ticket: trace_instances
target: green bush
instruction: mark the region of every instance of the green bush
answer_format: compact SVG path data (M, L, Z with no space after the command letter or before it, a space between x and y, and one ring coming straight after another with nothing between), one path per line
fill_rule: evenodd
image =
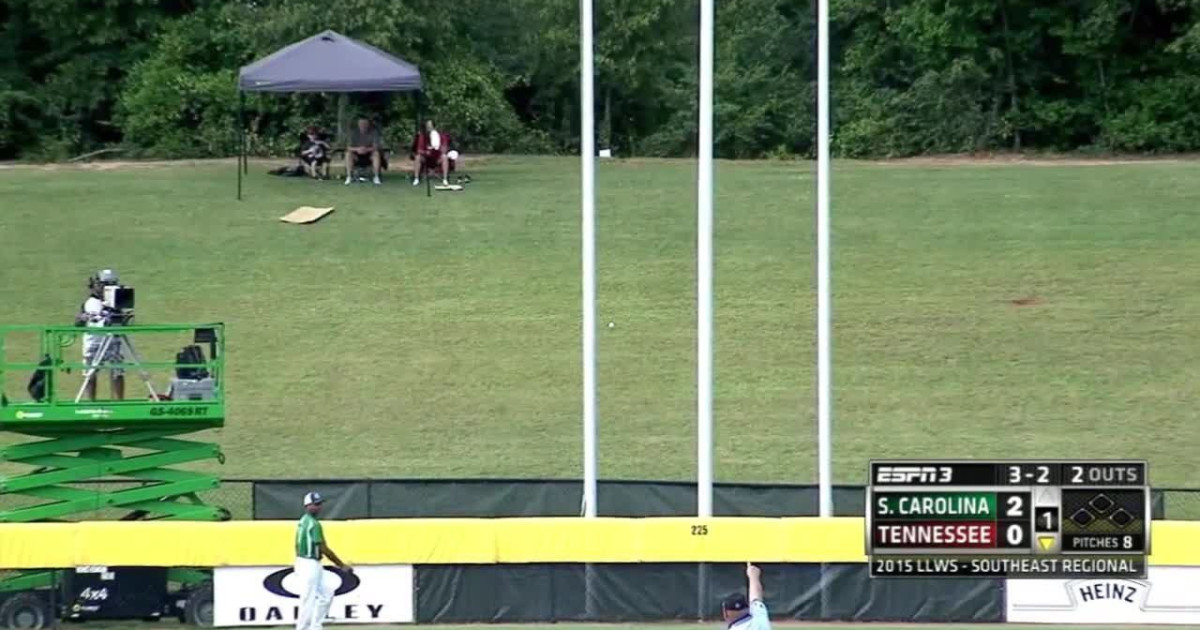
M237 106L236 71L231 68L211 69L198 62L209 56L208 51L215 43L204 34L208 25L203 16L189 16L172 25L160 36L150 57L136 64L130 72L121 95L118 118L125 135L125 142L148 155L163 157L202 157L225 156L237 152Z
M28 92L8 89L0 82L0 158L9 159L15 157L22 151L36 145L41 105L37 98Z
M1143 152L1179 152L1196 150L1200 145L1200 114L1195 105L1200 102L1200 76L1178 76L1137 82L1128 88L1123 107L1103 120L1103 143L1112 150Z
M927 71L905 89L877 89L866 83L856 81L838 93L838 122L835 145L839 153L852 157L883 156L896 157L932 153L952 153L969 152L996 146L1000 139L999 119L988 108L990 92L986 74L969 60L959 59L946 71Z
M544 153L552 150L546 132L521 125L513 109L505 99L500 74L487 64L473 59L457 57L439 63L424 74L425 88L429 96L430 116L435 117L437 125L454 134L456 144L465 150L476 153Z

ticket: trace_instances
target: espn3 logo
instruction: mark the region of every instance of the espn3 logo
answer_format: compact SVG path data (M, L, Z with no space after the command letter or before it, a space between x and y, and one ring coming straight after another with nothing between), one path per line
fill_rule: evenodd
M890 466L882 465L877 467L875 483L898 483L902 484L909 483L944 484L952 481L953 467L945 466Z

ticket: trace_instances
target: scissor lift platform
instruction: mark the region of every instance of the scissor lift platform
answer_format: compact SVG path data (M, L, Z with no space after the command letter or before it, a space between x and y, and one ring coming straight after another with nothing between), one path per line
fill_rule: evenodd
M180 437L225 425L224 358L224 325L214 323L197 325L127 326L100 329L65 326L0 326L0 431L30 438L0 447L0 523L109 519L136 520L229 520L229 511L205 503L199 494L220 486L216 475L175 468L181 465L215 459L224 462L218 445ZM11 625L18 617L26 620L79 614L54 603L59 584L69 584L71 576L57 570L16 573L0 580L0 626ZM188 600L186 617L194 623L205 623L195 612L212 600L207 572L178 568L167 571L169 581L181 585L163 609ZM117 335L123 351L103 355L105 363L88 365L84 361L84 335ZM100 398L112 369L125 370L125 399ZM181 361L179 352L186 346L199 346L201 361ZM87 378L95 378L97 399L85 397ZM23 473L6 474L22 466Z
M0 510L0 523L53 520L106 508L125 508L144 518L171 518L189 520L219 520L227 517L223 510L204 505L195 493L219 486L216 476L170 468L184 463L223 458L218 445L177 438L182 435L223 426L225 417L223 384L224 328L220 323L199 325L133 326L96 329L72 327L0 327L0 411L0 431L25 435L36 439L0 448L0 461L27 465L34 470L17 476L0 476L0 494L20 494L37 500L31 504ZM82 334L119 336L123 351L112 356L116 360L98 365L85 365L81 350L68 357L71 347L82 347ZM106 369L124 369L128 398L84 400L81 374L103 382ZM181 384L178 374L203 370L207 393L194 399L173 399L170 393ZM208 346L209 354L202 363L182 364L177 360L171 338L186 345ZM38 356L13 361L11 337L37 335ZM111 491L84 490L64 484L113 479L140 482L137 486ZM11 375L30 374L29 400L10 401ZM136 347L168 348L169 360L142 361Z

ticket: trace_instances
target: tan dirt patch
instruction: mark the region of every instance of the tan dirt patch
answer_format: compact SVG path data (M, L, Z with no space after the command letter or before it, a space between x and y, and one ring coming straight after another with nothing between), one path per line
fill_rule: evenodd
M89 162L33 164L14 162L0 163L0 171L10 170L61 171L103 171L208 166L227 166L231 171L235 166L238 158L217 158L213 159L178 160L98 160ZM271 168L297 163L293 158L251 158L249 162L250 166ZM460 159L459 168L477 167L490 161L491 156L475 156L467 155ZM389 168L391 172L412 170L412 162L406 158L390 160Z
M1115 165L1200 163L1200 154L1185 154L1166 156L1109 156L1081 157L1077 155L982 153L926 156L875 160L836 160L842 162L887 166L929 166L934 167L1016 165L1039 166L1108 166ZM219 165L235 166L236 158L186 160L102 160L74 163L31 164L16 162L0 162L0 171L21 170L62 171L66 170L101 171ZM694 158L634 158L597 159L597 164L610 163L636 166L668 162L694 162ZM251 165L273 167L295 163L291 158L250 158ZM477 167L487 163L498 156L483 155L462 157L460 167ZM405 158L391 161L391 171L411 170L412 163ZM719 161L734 164L750 164L757 161ZM807 162L812 160L795 160Z
M881 165L918 166L983 166L1006 165L1051 166L1101 166L1143 164L1174 164L1200 161L1200 154L1185 154L1161 156L1111 155L1084 156L1065 154L1035 154L981 153L928 156L865 161L867 163Z

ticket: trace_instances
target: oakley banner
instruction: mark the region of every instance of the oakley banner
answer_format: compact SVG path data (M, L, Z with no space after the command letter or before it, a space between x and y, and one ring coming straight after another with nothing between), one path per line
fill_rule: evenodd
M304 585L291 567L230 567L214 569L214 626L262 626L295 624L299 613L300 595ZM323 581L333 590L334 595L325 620L325 624L382 623L413 623L413 568L405 565L355 567L353 574L344 575L332 567L325 567Z

